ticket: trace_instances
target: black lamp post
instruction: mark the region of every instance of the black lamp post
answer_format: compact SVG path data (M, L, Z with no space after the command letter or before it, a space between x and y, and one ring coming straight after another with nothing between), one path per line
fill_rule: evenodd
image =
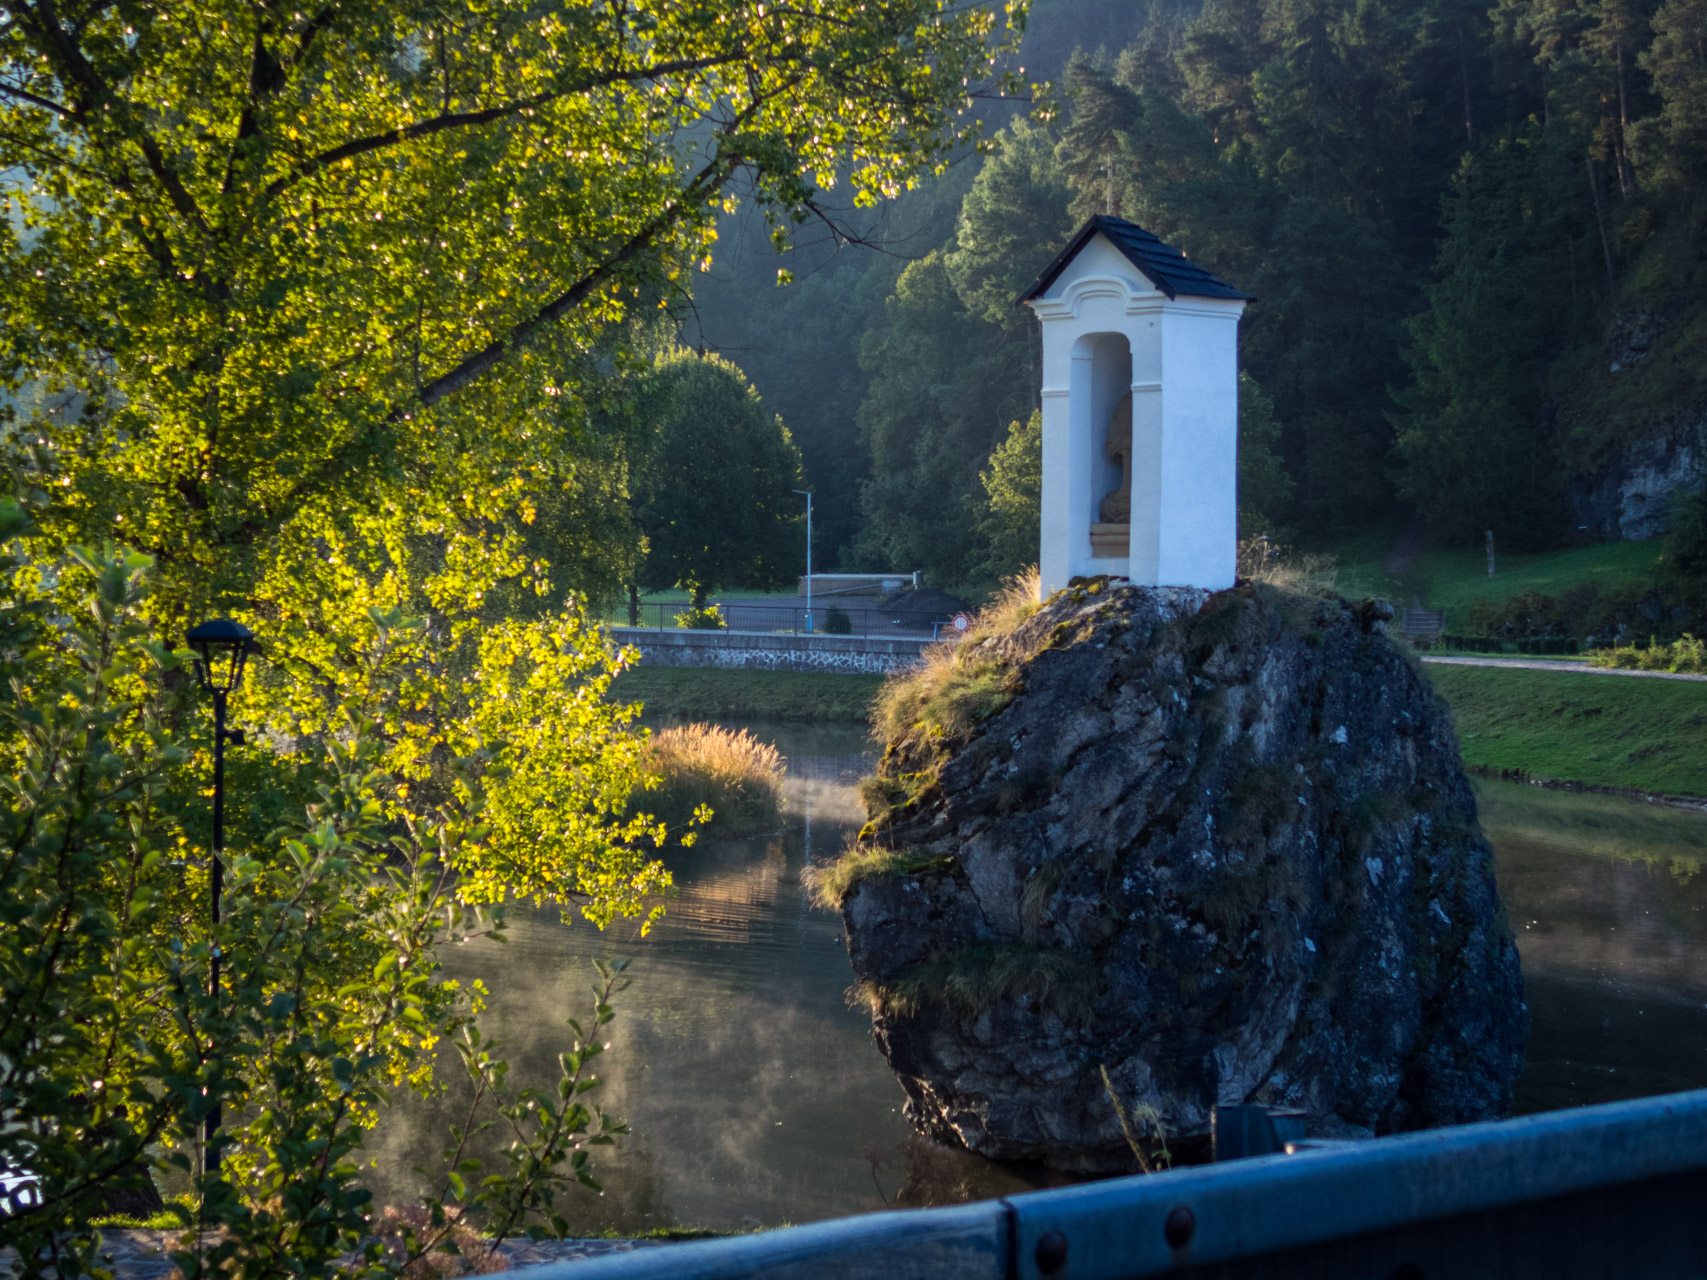
M227 619L215 619L192 628L185 637L196 656L196 673L201 687L213 694L215 719L212 854L210 877L210 912L212 926L219 924L223 875L224 748L227 741L240 746L244 740L243 730L226 730L227 697L239 686L248 654L256 648L253 633L240 624ZM219 1157L211 1142L221 1123L220 1109L217 1105L209 1112L206 1122L207 1152L205 1162L206 1172L218 1173ZM220 953L216 942L211 953L210 992L217 1003L220 986Z

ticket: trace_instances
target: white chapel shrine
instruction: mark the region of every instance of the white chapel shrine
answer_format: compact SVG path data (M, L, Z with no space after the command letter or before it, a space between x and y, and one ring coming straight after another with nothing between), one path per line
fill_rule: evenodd
M1249 298L1135 224L1113 216L1094 216L1080 229L1021 300L1033 309L1042 326L1042 482L1040 564L1042 596L1063 587L1075 576L1112 575L1139 584L1224 589L1235 582L1237 515L1238 322Z

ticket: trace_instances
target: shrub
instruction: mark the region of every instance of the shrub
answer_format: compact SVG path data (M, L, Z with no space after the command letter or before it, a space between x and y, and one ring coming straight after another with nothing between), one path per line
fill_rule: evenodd
M690 606L673 616L677 628L690 629L724 629L728 626L720 605L713 604L702 608Z
M1633 644L1595 650L1591 655L1590 664L1596 667L1614 669L1618 668L1683 673L1707 674L1707 642L1687 633L1671 644L1654 640L1643 646Z
M1707 488L1700 488L1674 499L1667 523L1665 538L1665 564L1674 573L1691 582L1697 582L1707 576Z
M656 733L649 745L649 770L659 778L655 790L633 793L630 809L645 808L671 827L694 825L703 808L711 811L704 819L729 834L748 833L773 827L780 821L785 763L778 750L744 730L731 730L709 724L691 724Z
M846 611L838 607L832 606L827 611L822 629L826 634L841 635L849 635L853 632L852 619Z

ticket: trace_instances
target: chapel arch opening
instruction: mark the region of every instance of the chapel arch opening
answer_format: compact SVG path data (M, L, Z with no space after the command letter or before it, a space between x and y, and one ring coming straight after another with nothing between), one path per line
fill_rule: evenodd
M1093 560L1127 560L1130 553L1133 473L1132 398L1132 346L1125 333L1091 333L1078 339L1074 355L1089 365L1088 412L1077 442L1088 454L1088 470L1091 480L1083 518L1089 526L1089 553ZM1127 569L1123 564L1117 571L1124 575Z

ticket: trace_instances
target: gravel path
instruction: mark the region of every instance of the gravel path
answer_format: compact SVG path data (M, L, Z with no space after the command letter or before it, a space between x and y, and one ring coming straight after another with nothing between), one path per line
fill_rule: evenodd
M1584 663L1534 658L1454 657L1424 656L1420 659L1425 663L1541 670L1697 682L1707 681L1707 675L1593 667Z
M116 1280L162 1280L176 1270L167 1254L170 1242L179 1233L169 1230L129 1229L108 1228L103 1231L104 1243L103 1257L111 1267ZM576 1261L665 1244L671 1241L597 1238L532 1242L525 1239L505 1244L502 1250L511 1270L553 1263ZM0 1248L0 1276L9 1276L13 1271L14 1250Z

